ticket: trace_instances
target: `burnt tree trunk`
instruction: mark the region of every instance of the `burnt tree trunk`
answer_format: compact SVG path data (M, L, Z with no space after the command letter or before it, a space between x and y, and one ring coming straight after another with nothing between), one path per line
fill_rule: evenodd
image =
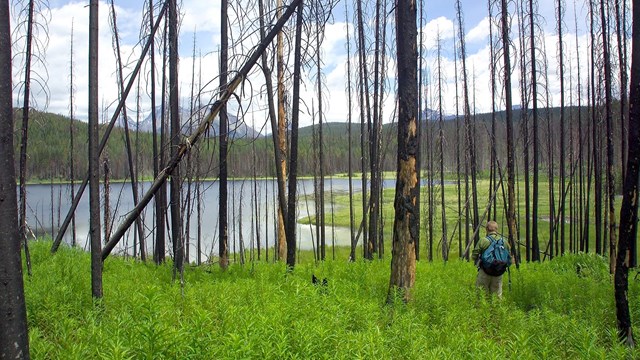
M171 126L171 157L174 158L179 150L180 140L180 126L178 88L178 17L176 0L170 0L169 9L169 102ZM184 251L182 231L181 190L180 166L178 163L171 172L170 196L171 206L171 229L174 253L174 277L178 274L182 275L183 269Z
M26 212L26 174L27 154L28 132L30 101L31 70L34 9L34 0L30 0L28 4L25 62L24 96L23 100L22 117L22 123L20 153L19 176L20 190L20 212L19 216L20 222L19 232L24 244L28 272L31 276L31 266L26 233L27 233Z
M220 180L219 185L219 258L220 266L223 270L227 268L229 263L228 254L228 220L227 216L228 210L227 198L228 178L227 160L228 138L228 118L226 105L223 105L219 115L219 162L220 172L219 176ZM221 37L220 60L220 85L221 91L225 90L227 84L228 46L228 18L227 14L228 4L228 0L221 0Z
M640 157L640 35L640 0L633 0L633 27L631 69L630 89L628 146L627 169L623 189L623 196L620 217L620 227L619 240L614 280L618 334L621 341L630 346L634 346L634 340L628 300L628 273L630 265L632 245L637 236L638 206L639 196L638 192Z
M90 0L90 6L89 59L89 97L88 101L89 107L89 114L88 138L89 148L88 152L89 176L90 231L91 255L91 280L92 296L97 299L101 298L103 294L102 283L102 269L100 229L100 210L99 187L100 183L99 172L98 122L98 4L98 0Z
M417 49L416 4L414 0L399 0L396 4L396 31L398 78L398 144L396 186L394 206L395 212L393 235L391 269L390 283L387 302L391 302L395 299L396 291L400 291L402 297L405 302L410 299L415 280L416 263L415 254L415 244L419 233L418 222L419 215L415 211L417 194L419 190L419 177L416 171L416 161L418 145L417 128L417 100L418 96L417 79Z
M606 148L607 158L606 174L607 180L608 200L609 246L610 272L614 273L615 262L616 232L615 201L615 181L613 165L614 161L613 138L612 98L612 91L611 87L612 83L611 67L611 63L609 47L609 38L607 24L607 14L605 6L605 0L601 0L600 3L603 49L604 55L605 99Z
M18 220L13 138L13 130L14 122L12 102L11 35L9 1L0 1L0 48L4 49L0 54L0 161L3 171L0 171L0 276L2 280L0 284L0 358L15 359L29 359L29 346L20 247L20 237Z
M287 254L287 246L285 226L285 221L286 217L285 213L286 209L285 198L285 185L287 173L287 165L286 161L287 157L287 123L285 102L284 53L284 47L283 32L279 31L277 35L277 50L276 57L277 71L278 133L277 150L280 154L278 162L278 170L281 176L279 180L279 190L282 194L278 211L278 257L281 261L285 261ZM279 19L282 6L282 0L277 0L277 16Z
M515 241L516 237L515 198L515 156L513 132L512 98L511 89L511 75L510 52L508 5L507 0L502 0L502 8L501 23L504 64L504 90L505 98L507 150L507 186L508 190L507 199L507 220L509 232L509 241L511 246L511 250L517 260Z
M293 86L293 100L292 113L290 166L288 189L288 202L286 226L287 254L287 267L291 270L295 267L296 245L296 228L297 226L296 215L297 195L296 197L297 183L297 168L298 146L299 99L300 87L301 65L301 43L304 2L300 0L297 10L296 23Z

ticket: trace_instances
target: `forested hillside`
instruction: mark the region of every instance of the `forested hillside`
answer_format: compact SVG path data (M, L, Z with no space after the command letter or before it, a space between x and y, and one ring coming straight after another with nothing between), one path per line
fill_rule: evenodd
M67 181L69 174L71 124L69 118L61 115L32 111L30 115L33 122L30 126L27 171L29 181L51 180ZM229 154L229 172L234 177L253 177L253 159L255 158L257 177L274 177L273 152L273 143L269 136L261 136L255 139L240 138L231 142ZM326 155L324 166L329 175L348 173L348 123L330 123L324 125L324 143ZM115 127L109 139L103 159L108 158L111 174L114 179L123 179L129 176L123 128ZM490 166L490 114L476 114L474 126L475 150L480 174L488 173ZM136 165L143 178L152 178L152 144L152 134L145 131L136 132L130 126L133 149L136 155ZM443 158L445 171L452 174L456 172L456 156L459 150L464 157L464 145L456 142L456 126L463 126L462 119L456 122L455 117L444 122L444 135L447 146ZM75 119L72 123L76 146L73 157L76 173L75 180L81 180L87 170L87 123ZM317 135L318 125L300 128L299 149L301 175L312 175L314 167L313 161L313 137ZM218 147L216 138L209 138L198 145L201 155L201 178L216 178L218 174ZM395 154L397 150L394 122L383 126L383 171L395 171ZM422 145L433 152L438 142L436 121L423 120ZM19 149L21 118L21 110L16 110L14 141L16 153ZM497 133L497 153L499 158L505 157L504 135L501 126ZM559 127L559 109L553 107L549 113L552 123L552 131ZM360 137L360 124L352 124L352 142L359 145ZM358 163L360 156L360 146L353 148L352 161ZM553 146L557 158L564 150L555 142ZM516 126L520 126L520 110L515 110ZM504 121L504 112L497 112L497 121ZM577 107L566 111L577 118ZM518 157L519 166L523 166L523 157ZM542 129L540 137L546 137L547 131ZM615 131L615 137L619 138L621 132ZM520 140L518 148L524 147ZM430 168L427 161L425 171ZM581 133L575 133L576 140ZM584 115L589 109L583 108Z

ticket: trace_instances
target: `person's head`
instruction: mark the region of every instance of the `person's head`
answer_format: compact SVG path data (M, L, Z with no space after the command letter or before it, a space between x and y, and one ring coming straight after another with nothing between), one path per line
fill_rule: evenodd
M493 221L488 221L486 225L486 230L487 234L497 232L498 228L498 226L497 222Z

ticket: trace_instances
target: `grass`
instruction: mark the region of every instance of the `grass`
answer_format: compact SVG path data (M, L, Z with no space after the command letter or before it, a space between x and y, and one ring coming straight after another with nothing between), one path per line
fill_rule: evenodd
M570 255L540 264L523 264L519 270L513 269L511 291L505 282L504 300L482 296L474 287L475 269L469 262L457 261L418 262L413 301L408 304L385 305L389 279L390 259L351 263L341 260L318 263L306 261L287 274L283 264L259 262L242 266L234 264L224 273L215 265L186 268L183 288L171 279L171 263L160 266L112 257L104 263L104 298L95 304L90 295L90 257L79 249L62 248L55 256L49 253L50 242L32 242L33 276L25 281L32 358L39 359L446 359L589 359L640 358L640 352L617 344L613 287L604 259L592 254ZM632 279L629 292L633 320L639 318L640 284ZM328 280L327 288L311 285L311 273Z
M450 251L449 258L458 257L459 241L463 241L463 251L466 245L464 241L465 232L464 223L464 184L462 198L462 209L458 209L457 185L448 183L444 185L445 195L445 210L447 233ZM541 251L546 251L550 237L549 187L547 182L540 181L539 188L538 232ZM442 217L440 199L440 186L436 185L434 189L433 233L434 239L433 253L434 259L441 259ZM396 189L390 188L383 191L382 220L384 224L384 240L387 244L391 241L394 212L393 203ZM349 198L347 194L334 194L335 208L334 222L336 226L349 227ZM517 194L520 200L516 204L518 217L520 252L524 261L525 228L525 219L524 182L520 182L517 186ZM428 250L428 226L427 187L423 186L421 193L421 254L426 254ZM481 218L487 205L489 196L489 180L482 179L478 181L478 211ZM508 232L501 189L496 197L498 214L497 220L501 227L499 231L506 236ZM354 220L357 228L361 222L362 214L362 193L356 193L353 197ZM590 243L589 248L591 252L595 247L595 225L593 198L592 193L589 225ZM566 211L565 234L566 240L565 249L569 252L569 233L570 229L569 220L569 201L567 196L566 203ZM315 222L315 215L300 220L306 224ZM558 204L559 194L556 188L555 201L556 205L555 216L558 217ZM617 197L616 202L616 216L618 216L622 198ZM469 222L469 237L474 233L473 225ZM605 210L603 207L603 232L608 231L604 228ZM326 221L330 223L333 217L326 215ZM485 233L481 228L480 237ZM558 238L555 246L560 246ZM327 194L327 202L331 195ZM486 222L486 216L481 224ZM574 225L578 226L576 218ZM469 206L473 205L469 199ZM470 212L472 218L474 213Z

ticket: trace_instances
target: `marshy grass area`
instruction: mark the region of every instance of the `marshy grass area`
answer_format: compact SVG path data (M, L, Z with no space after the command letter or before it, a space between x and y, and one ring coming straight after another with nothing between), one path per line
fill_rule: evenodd
M110 256L104 264L104 298L96 304L90 296L90 255L78 249L62 248L54 256L49 253L50 241L31 242L33 276L24 278L32 359L358 359L623 359L640 358L640 351L617 344L613 287L606 260L593 254L569 255L542 263L522 264L519 270L512 266L510 290L505 274L503 301L485 296L474 288L476 271L472 264L456 259L446 263L421 261L417 265L415 289L411 303L386 305L390 267L390 255L384 260L348 262L342 259L317 263L306 259L288 274L283 264L260 262L232 265L223 273L216 264L185 268L183 287L179 280L172 281L172 264L159 265ZM633 320L639 319L640 283L631 273L629 296ZM327 286L311 284L312 274L327 279Z

